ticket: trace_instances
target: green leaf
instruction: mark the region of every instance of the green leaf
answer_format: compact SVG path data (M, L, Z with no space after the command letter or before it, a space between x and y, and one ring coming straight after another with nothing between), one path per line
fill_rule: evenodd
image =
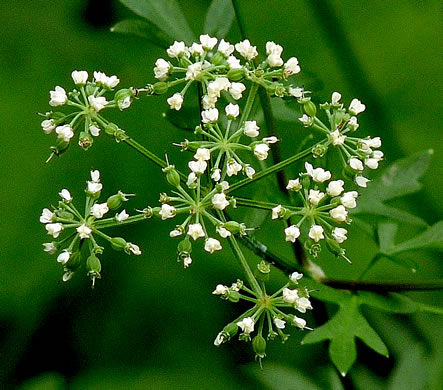
M137 19L127 19L119 22L111 28L111 32L121 33L135 35L146 39L153 43L162 48L168 47L171 42L170 37L163 32L150 22L145 21Z
M204 32L212 36L216 36L220 39L225 37L229 31L231 27L235 17L235 13L232 4L231 0L213 0L210 5L207 12L205 17L204 28Z
M173 110L168 110L166 113L166 118L175 126L180 129L190 131L194 131L196 126L201 122L199 118L200 114L199 108L196 106L191 106L189 107L182 107L179 111Z
M363 195L359 201L357 208L353 210L352 214L370 214L388 217L403 222L419 225L428 225L422 219L406 212L387 205L383 202L390 200L409 194L416 192L421 189L422 185L418 181L422 176L429 166L432 150L428 150L396 162L388 168L376 179L371 184L367 189L362 191Z
M406 251L426 248L433 249L443 249L443 221L439 221L431 227L420 234L409 240L403 242L393 247L389 253L390 254L398 253Z
M176 0L119 0L128 8L154 25L173 40L182 40L189 44L194 40L194 35L186 20L178 3Z

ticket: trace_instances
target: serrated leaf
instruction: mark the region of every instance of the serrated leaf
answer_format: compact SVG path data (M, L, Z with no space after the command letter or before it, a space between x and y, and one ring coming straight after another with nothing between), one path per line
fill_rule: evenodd
M210 5L207 12L205 17L204 28L204 32L212 36L216 36L220 39L225 37L229 31L231 27L235 17L235 13L232 4L232 0L213 0Z
M156 26L149 22L137 19L127 19L117 23L111 28L111 32L115 32L119 33L135 35L146 39L153 43L162 48L168 47L171 42L170 37L163 32Z
M186 20L184 15L177 1L175 0L119 0L128 8L154 25L170 38L171 40L182 40L189 44L194 40L194 35Z
M422 219L404 211L394 208L383 202L416 192L421 189L422 185L418 180L428 168L433 150L428 150L396 162L389 167L362 192L363 195L359 201L357 208L353 210L352 214L370 214L388 217L403 222L419 225L428 225Z
M182 107L179 111L173 110L168 110L166 113L166 118L175 126L180 129L190 131L194 131L196 126L200 123L200 112L198 106L191 106L189 107Z

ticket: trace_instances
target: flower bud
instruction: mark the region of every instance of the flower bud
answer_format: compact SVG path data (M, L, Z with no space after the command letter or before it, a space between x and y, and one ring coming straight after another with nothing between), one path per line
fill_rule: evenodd
M308 189L310 185L310 176L308 174L304 174L302 175L301 176L302 188Z
M326 246L330 252L334 254L335 256L339 256L343 254L344 254L344 249L340 247L340 246L336 241L332 239L326 238Z
M101 263L99 259L93 254L91 254L87 259L86 264L86 268L88 276L92 278L100 278L101 267Z
M256 354L256 358L263 359L266 355L266 342L264 338L260 335L258 335L253 338L252 342L253 350Z
M223 227L232 233L235 234L243 232L245 229L244 225L239 223L235 221L230 221L223 224Z
M134 97L134 91L131 89L122 89L118 91L117 91L114 97L114 100L121 111L127 108L131 105L133 97Z
M234 303L239 302L240 298L240 293L237 291L230 290L227 297L229 301L234 302Z
M169 87L168 83L164 82L158 82L153 85L154 93L154 94L159 95L166 93L168 91Z
M55 213L57 216L58 217L69 220L74 220L74 215L71 213L63 209L59 209L55 211Z
M222 332L226 335L228 339L232 338L233 337L237 334L238 330L238 325L235 323L230 323L224 327Z
M328 149L329 148L325 145L321 144L317 144L312 147L312 154L314 158L319 158L324 156Z
M179 242L177 249L179 253L186 253L190 254L192 251L192 245L189 239L186 238Z
M163 169L163 172L167 173L166 174L166 178L169 184L175 187L178 187L180 184L180 177L178 173L175 169L174 165L170 165Z
M127 245L127 244L126 240L120 237L113 237L110 242L111 242L111 245L114 250L121 251L125 249Z
M267 262L263 260L258 264L257 263L257 268L254 273L254 274L258 280L265 282L267 282L269 280L270 268L270 264Z
M74 270L80 266L81 262L81 254L79 251L75 251L77 252L72 253L68 261L65 265L65 269Z
M211 63L215 65L220 65L224 63L226 63L226 59L224 55L219 52L216 52L211 59Z
M107 134L111 136L115 136L116 133L119 129L117 125L113 123L108 123L110 124L106 125L104 129L106 133Z
M310 100L303 105L304 112L311 117L315 117L316 115L317 110L315 104Z
M125 201L127 201L127 199L122 192L119 191L117 194L110 196L107 200L107 207L108 205L109 209L114 210L118 209L122 204Z
M227 76L230 81L235 81L233 82L239 81L243 79L245 75L245 73L244 69L230 69L227 74Z

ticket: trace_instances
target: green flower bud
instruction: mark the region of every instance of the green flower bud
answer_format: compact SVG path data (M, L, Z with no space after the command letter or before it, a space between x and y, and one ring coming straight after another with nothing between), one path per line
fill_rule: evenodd
M95 84L90 84L88 83L85 88L86 94L87 96L92 95L94 95L95 89L96 89Z
M219 52L218 52L214 54L211 60L211 63L215 65L220 65L226 62L226 59L224 55Z
M86 264L86 268L88 273L88 276L100 277L101 267L101 263L99 259L93 254L87 258Z
M325 145L321 144L317 144L312 147L312 153L314 158L320 158L324 156L328 149L329 148Z
M260 335L258 335L253 338L252 342L253 350L256 354L256 358L262 359L262 358L266 357L266 340Z
M243 79L245 75L245 73L244 69L230 69L227 74L228 79L235 82Z
M311 117L315 117L316 115L317 110L315 104L310 100L303 105L304 112Z
M51 147L51 149L56 155L60 155L65 152L70 145L70 142L63 141L63 139L59 138L57 138L55 144L55 146Z
M74 215L71 213L63 209L59 209L55 211L56 216L65 219L70 220L74 220Z
M166 174L166 178L169 184L175 187L178 187L180 184L180 177L178 173L175 169L175 167L174 165L170 165L165 168L163 168L163 172L167 173Z
M127 108L131 105L133 97L134 97L134 91L131 89L122 89L118 91L117 91L114 97L114 100L121 111Z
M159 95L166 93L168 91L169 87L168 83L164 82L158 82L153 85L154 90L154 94Z
M119 129L117 125L113 123L108 123L110 124L106 125L104 129L106 133L107 134L111 136L115 136L116 133Z
M232 233L235 234L243 232L245 229L244 224L241 224L235 221L230 221L223 224L223 227Z
M239 292L234 290L230 290L228 294L228 295L227 299L232 302L236 303L237 302L240 300L240 294Z
M125 249L127 245L127 244L126 240L120 237L113 237L110 242L111 242L111 245L114 250L121 251Z
M303 188L308 189L310 185L310 176L307 174L302 174L301 177L301 183Z
M177 249L179 253L185 252L189 254L192 252L192 245L189 239L190 238L186 238L179 242Z
M79 137L79 145L85 150L89 149L89 147L91 147L93 143L93 139L91 135L88 133L81 131Z
M122 204L123 202L128 200L125 196L121 191L118 191L118 193L109 197L107 200L107 207L108 205L109 209L114 210L118 209Z
M81 263L81 253L78 251L72 253L68 261L65 265L65 269L71 270L72 271L79 267Z
M237 324L235 323L230 323L224 327L222 332L226 335L228 339L232 338L233 337L237 334L239 328Z

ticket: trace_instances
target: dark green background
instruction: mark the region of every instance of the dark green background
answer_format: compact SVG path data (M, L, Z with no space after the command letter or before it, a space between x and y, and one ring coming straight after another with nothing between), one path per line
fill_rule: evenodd
M56 202L59 189L67 187L79 198L91 168L101 169L106 196L119 189L139 195L128 204L128 211L158 202L158 192L167 190L162 173L126 147L101 136L88 153L75 146L66 155L45 164L53 137L43 135L37 113L48 111L49 91L56 85L71 86L70 72L75 69L118 74L122 86L140 87L153 80L152 71L154 60L165 53L141 39L111 34L108 27L131 14L115 1L66 1L0 1L0 114L2 183L1 187L0 336L0 388L36 389L84 389L266 389L329 388L340 381L328 361L325 346L299 346L302 334L295 332L284 347L278 341L271 344L263 373L259 371L249 347L237 341L216 349L212 344L215 334L242 309L215 298L210 293L217 283L229 283L241 274L227 251L210 257L196 254L195 264L185 272L175 261L175 247L166 239L171 224L150 223L118 233L143 246L143 257L127 257L107 249L103 257L103 278L92 291L87 278L79 273L69 284L57 284L62 273L54 258L42 252L41 243L49 239L38 220L42 208ZM263 52L266 41L273 40L285 46L285 56L298 56L308 89L314 90L314 101L325 102L336 89L341 92L346 102L357 96L368 106L360 121L362 133L382 136L387 163L412 152L433 148L436 153L424 180L425 190L397 204L421 215L430 225L441 218L442 165L441 98L441 4L437 1L243 1L239 2L250 40ZM347 387L419 389L425 381L431 390L442 383L441 318L422 314L412 318L373 313L369 318L392 351L392 358L384 359L359 344L360 359L344 383ZM167 107L164 97L140 100L130 110L114 116L116 122L142 143L162 155L166 143L186 137L160 117ZM355 263L351 266L329 260L321 264L336 278L357 276L375 247L357 232L347 251ZM428 253L414 256L421 266L416 277L421 279L441 277L442 265L437 256ZM196 35L201 32L206 1L180 2ZM415 278L409 272L385 262L371 273L371 278ZM412 298L441 305L441 294L414 293ZM298 126L279 123L282 134L304 130ZM228 37L233 41L240 40L236 25ZM270 237L270 245L281 246L281 237ZM404 228L404 237L410 237L416 230ZM291 151L282 144L283 154Z

